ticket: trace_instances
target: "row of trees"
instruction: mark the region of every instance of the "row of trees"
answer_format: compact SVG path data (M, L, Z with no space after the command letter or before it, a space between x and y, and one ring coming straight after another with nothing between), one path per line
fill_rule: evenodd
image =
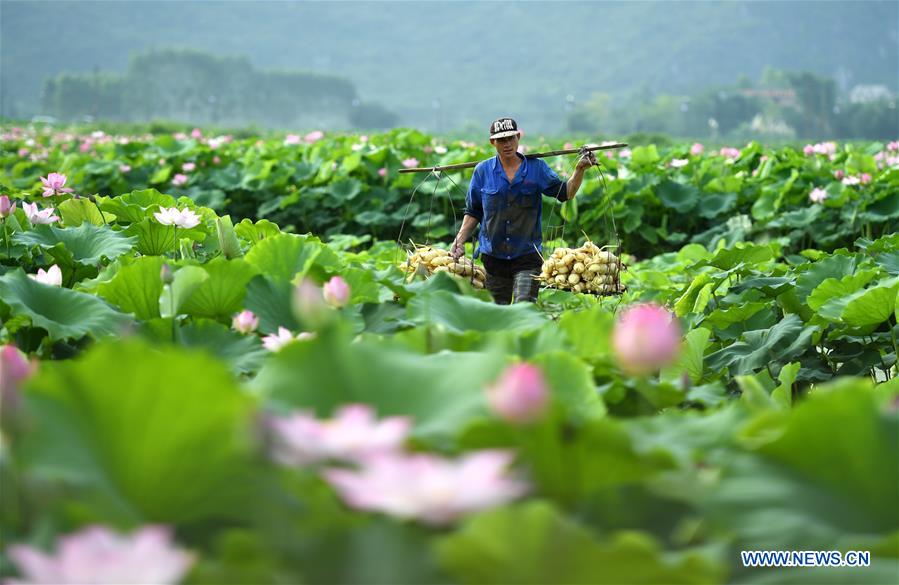
M362 103L352 82L340 77L309 72L256 70L245 58L221 57L193 50L166 49L133 56L123 76L99 72L85 74L63 74L45 81L41 104L46 113L65 120L76 120L87 116L111 120L139 122L162 118L199 124L234 126L254 124L266 127L314 127L381 129L395 126L399 122L397 116L379 105Z
M899 132L899 112L894 95L885 95L870 101L856 103L838 98L835 81L806 72L789 72L768 68L756 86L744 76L734 86L708 89L692 96L654 95L647 90L637 93L628 99L616 102L607 94L596 94L587 102L573 108L567 118L568 131L591 133L624 134L635 132L660 132L678 136L730 139L758 138L803 139L895 139Z

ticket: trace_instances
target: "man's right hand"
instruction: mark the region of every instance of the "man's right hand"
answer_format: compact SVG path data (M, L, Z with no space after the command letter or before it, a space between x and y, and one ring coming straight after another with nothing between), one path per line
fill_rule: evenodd
M451 256L453 257L454 261L458 261L460 257L464 256L465 252L464 248L464 244L454 240L451 250Z

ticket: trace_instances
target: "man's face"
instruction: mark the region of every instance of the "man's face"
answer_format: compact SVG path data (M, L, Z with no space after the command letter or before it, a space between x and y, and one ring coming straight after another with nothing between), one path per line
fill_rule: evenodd
M489 140L495 148L498 154L502 156L508 156L513 154L516 152L519 145L520 134L516 133L515 135L511 136L493 139Z

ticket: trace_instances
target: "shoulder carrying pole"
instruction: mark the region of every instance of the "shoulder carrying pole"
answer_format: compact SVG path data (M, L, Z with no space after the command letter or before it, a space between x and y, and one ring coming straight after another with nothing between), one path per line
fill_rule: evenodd
M598 146L587 146L582 148L557 150L540 153L527 154L525 158L542 158L561 155L624 148L629 145L626 143L615 143ZM439 166L399 169L399 173L434 172L448 170L456 170L475 167L480 161L469 162Z

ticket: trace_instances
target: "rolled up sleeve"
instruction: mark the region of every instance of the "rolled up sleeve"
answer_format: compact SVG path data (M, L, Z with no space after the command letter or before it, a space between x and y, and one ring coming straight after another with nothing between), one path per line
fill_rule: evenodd
M542 182L543 186L542 193L547 196L552 197L564 202L568 199L567 188L567 182L561 180L557 174L550 167L545 161L540 160L542 169Z

